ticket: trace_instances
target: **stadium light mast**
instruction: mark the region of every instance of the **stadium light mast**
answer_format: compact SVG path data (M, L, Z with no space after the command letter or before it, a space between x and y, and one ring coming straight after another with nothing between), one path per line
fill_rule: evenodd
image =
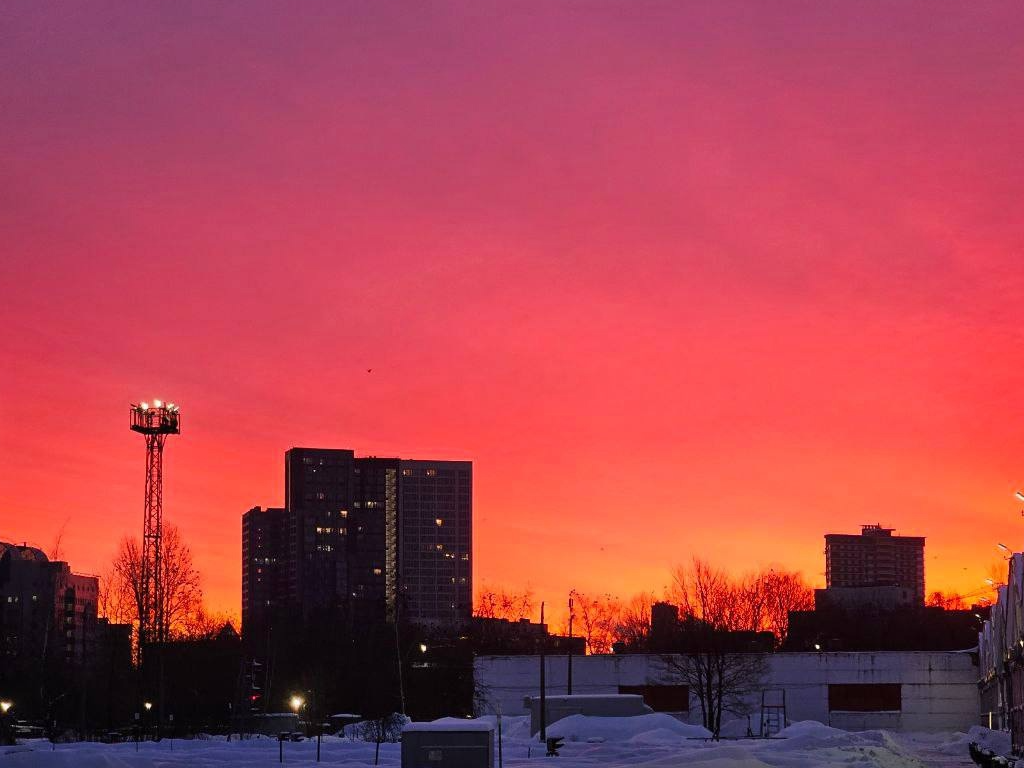
M180 433L180 411L175 404L154 400L152 404L142 402L130 407L130 429L145 436L146 448L146 469L141 574L141 595L138 654L141 663L143 644L150 642L164 642L164 625L161 576L162 554L162 457L166 436Z

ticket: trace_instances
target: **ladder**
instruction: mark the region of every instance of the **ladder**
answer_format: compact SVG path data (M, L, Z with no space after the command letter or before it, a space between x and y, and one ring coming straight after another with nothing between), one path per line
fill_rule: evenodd
M763 689L761 697L761 709L760 736L764 738L770 738L787 726L785 689Z

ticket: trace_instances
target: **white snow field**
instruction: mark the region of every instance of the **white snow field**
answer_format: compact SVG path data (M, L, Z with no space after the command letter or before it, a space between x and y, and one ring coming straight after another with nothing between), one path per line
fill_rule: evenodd
M503 760L509 767L532 765L541 768L588 768L592 766L671 768L690 765L699 768L955 768L973 766L967 754L967 743L974 740L1005 753L1009 747L1007 735L975 727L967 734L894 734L883 731L845 732L810 720L793 724L780 733L784 738L765 740L746 739L712 742L702 739L703 729L679 723L667 716L650 715L633 718L602 718L573 716L550 726L550 734L566 738L558 758L547 758L538 740L529 738L527 717L503 718ZM180 740L141 744L138 753L134 743L110 745L86 743L58 744L55 751L47 741L37 741L0 749L0 767L7 768L218 768L278 765L278 741L267 737L228 742L220 736L215 739ZM325 736L322 747L322 765L373 766L375 744ZM315 765L316 740L284 744L285 765ZM400 766L400 744L381 744L381 766ZM494 722L493 716L479 721Z

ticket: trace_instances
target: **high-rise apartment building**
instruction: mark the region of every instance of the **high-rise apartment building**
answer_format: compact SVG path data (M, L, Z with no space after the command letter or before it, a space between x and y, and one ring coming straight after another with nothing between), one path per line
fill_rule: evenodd
M403 460L399 482L398 529L398 570L400 611L411 621L422 624L453 625L469 620L472 610L472 462Z
M290 551L292 529L285 509L253 507L242 516L242 595L242 623L251 637L263 637L269 627L271 617L283 614L296 590L294 569L289 569L290 559L282 554Z
M98 577L72 573L68 562L52 561L38 548L0 542L0 664L37 666L45 660L58 660L73 665L84 665L94 649L96 638L98 591Z
M289 567L294 568L297 587L295 598L303 616L308 617L317 612L332 611L345 602L351 589L348 570L348 553L349 515L353 508L354 454L351 450L293 448L285 453L285 506L295 548L286 555Z
M355 457L351 450L294 448L286 452L285 505L284 509L253 509L243 515L243 628L248 639L262 634L273 620L313 619L320 612L346 616L354 627L398 619L442 627L459 627L469 622L472 604L472 462L412 461L395 458Z
M914 604L923 604L925 597L924 564L924 537L893 536L893 529L884 528L879 524L862 526L861 535L845 534L826 534L826 579L828 588L896 586L912 590Z

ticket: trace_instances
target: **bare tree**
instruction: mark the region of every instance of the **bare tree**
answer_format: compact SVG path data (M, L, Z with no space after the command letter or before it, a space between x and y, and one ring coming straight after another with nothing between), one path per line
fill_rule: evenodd
M955 592L945 593L941 591L934 591L927 596L926 605L930 607L938 607L947 610L962 610L967 607L966 602L962 596Z
M616 627L616 640L623 643L630 648L641 648L646 641L650 631L651 623L651 607L657 599L651 594L644 591L633 596L628 602L621 606Z
M779 644L785 643L788 633L789 617L790 611L809 610L814 609L814 592L804 581L800 573L771 571L762 576L764 587L764 611L762 623L758 628L770 631L775 635Z
M521 592L510 591L504 588L496 589L485 585L480 592L477 599L474 615L484 618L505 619L513 621L531 617L534 609L534 597L532 589L528 586Z
M163 531L159 600L162 623L158 636L169 638L181 633L192 616L202 609L202 593L199 574L193 565L191 550L184 542L175 526L165 523ZM143 610L141 545L137 538L125 537L121 542L113 564L112 577L107 587L106 602L122 616L126 616L137 628Z
M176 637L188 640L207 640L215 638L228 627L234 628L236 624L234 617L225 613L216 613L208 611L200 604L196 610L189 612L182 620L176 633Z
M735 632L748 629L751 620L750 584L734 583L725 572L695 558L688 568L678 567L674 573L676 598L682 606L684 618L681 629L681 653L661 655L661 664L666 675L686 684L700 703L704 726L717 737L721 729L723 712L739 716L750 713L752 696L758 689L767 668L765 654L745 647L745 637Z
M52 561L62 561L64 552L62 544L65 531L71 518L67 517L61 526L54 539L53 545L49 554L49 559Z
M585 638L588 654L606 654L611 652L613 644L616 640L621 606L617 599L607 594L591 598L575 590L574 613L576 625L579 629L579 635Z
M733 631L772 632L781 646L788 634L788 619L790 611L807 610L814 608L813 591L804 581L800 573L771 570L748 574L737 579L701 560L695 559L690 567L677 567L673 573L672 598L677 601L684 616L691 615L702 619L704 609L713 615L724 628Z

